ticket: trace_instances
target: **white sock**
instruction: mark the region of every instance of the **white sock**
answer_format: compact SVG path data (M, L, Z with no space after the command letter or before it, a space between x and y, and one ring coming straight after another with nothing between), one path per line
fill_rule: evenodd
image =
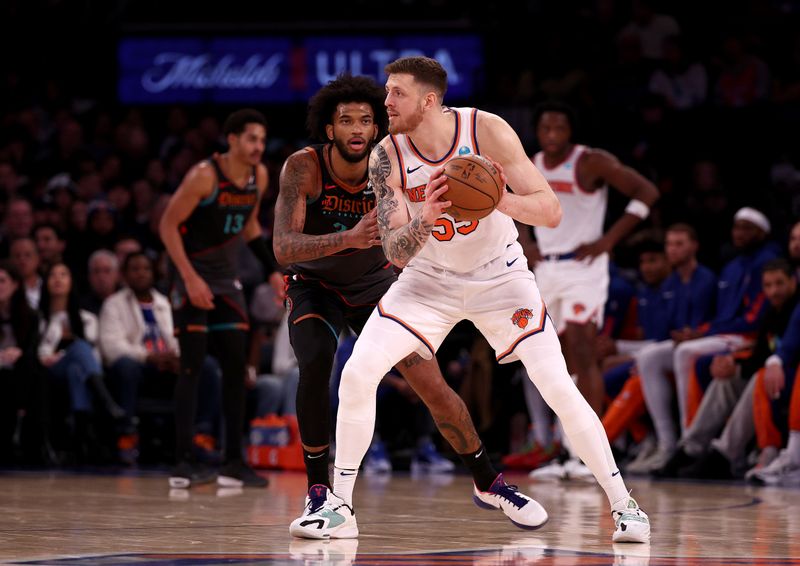
M333 493L344 501L348 505L352 507L353 495L356 480L358 473L358 469L343 469L334 466L334 474Z
M788 442L786 448L790 463L794 466L800 466L800 431L791 430L789 434Z

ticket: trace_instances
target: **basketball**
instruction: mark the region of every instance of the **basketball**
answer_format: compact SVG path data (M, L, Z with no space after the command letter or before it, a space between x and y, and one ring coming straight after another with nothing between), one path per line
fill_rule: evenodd
M505 187L501 180L499 172L489 160L479 155L470 154L453 158L445 164L444 174L447 178L448 191L443 195L443 199L451 201L452 205L445 211L455 219L465 221L481 219L491 213L499 202Z

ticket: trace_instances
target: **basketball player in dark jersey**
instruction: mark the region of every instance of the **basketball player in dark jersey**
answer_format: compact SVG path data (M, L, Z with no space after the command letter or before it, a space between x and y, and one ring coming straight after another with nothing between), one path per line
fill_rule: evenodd
M241 442L243 431L247 332L249 328L247 310L241 284L237 277L236 246L242 237L270 274L273 284L282 277L274 271L275 261L270 248L262 237L258 217L259 202L267 187L267 172L261 161L266 139L266 119L256 110L241 110L229 115L223 127L229 146L227 153L217 154L193 167L169 202L160 224L160 234L177 273L171 293L174 323L180 346L180 372L175 391L176 438L177 465L170 476L170 487L181 488L214 480L215 475L195 465L192 458L192 428L196 407L198 378L210 336L214 341L223 373L223 407L225 418L225 460L217 479L220 485L232 487L244 486L263 487L268 483L245 464L242 457Z
M300 379L297 398L297 412L309 487L304 514L290 525L291 535L308 538L321 538L325 530L319 521L304 521L306 515L317 510L326 501L331 484L329 477L329 380L339 334L347 325L358 334L383 294L396 279L395 271L383 253L378 235L374 192L367 183L368 158L376 139L385 134L388 118L383 106L384 90L369 78L343 75L322 88L310 102L307 123L311 135L326 143L307 147L289 157L283 167L275 213L274 246L277 261L288 268L287 302L291 343L299 363ZM445 383L435 359L427 362L414 353L397 365L399 371L428 407L441 433L460 455L480 487L487 490L498 475L490 463L462 399Z

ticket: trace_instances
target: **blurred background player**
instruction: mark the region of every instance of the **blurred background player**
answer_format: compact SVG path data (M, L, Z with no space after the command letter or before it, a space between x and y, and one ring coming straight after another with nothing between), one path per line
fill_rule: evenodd
M537 283L559 334L569 370L576 377L579 389L597 414L602 415L605 395L602 376L596 357L595 344L608 293L609 271L609 252L641 222L647 218L659 195L653 183L606 151L574 143L572 139L576 129L575 112L568 106L555 101L537 106L534 122L541 151L532 156L532 161L548 182L559 199L563 212L562 222L554 228L543 226L534 227L536 243L530 241L530 228L521 229L521 241L535 273ZM630 199L623 215L604 233L603 229L606 213L609 185ZM573 458L563 464L572 472L566 474L565 468L558 462L552 464L552 472L562 476L590 476L589 472ZM531 419L535 428L548 422L548 416L532 414ZM527 379L525 387L533 387Z
M215 475L195 465L192 456L193 426L196 412L198 381L207 351L209 335L213 337L223 375L223 408L225 420L225 460L218 477L218 484L229 487L245 486L262 487L268 483L244 463L241 444L244 424L247 332L249 328L247 309L237 271L235 247L243 238L272 275L271 279L280 288L281 275L273 272L275 264L271 251L261 236L261 228L258 222L258 209L268 181L266 169L261 162L266 138L266 119L256 110L245 109L230 114L222 128L230 149L193 166L167 205L160 224L161 237L177 272L172 291L174 321L180 347L180 372L175 391L177 465L170 476L170 487L185 488L192 484L213 481Z

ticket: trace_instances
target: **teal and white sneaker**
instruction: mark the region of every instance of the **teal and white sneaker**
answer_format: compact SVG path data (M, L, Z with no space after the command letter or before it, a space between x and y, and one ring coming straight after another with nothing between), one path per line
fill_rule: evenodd
M291 535L299 538L318 539L340 538L345 539L358 537L358 529L353 509L324 485L315 485L310 488L305 501L305 508L302 515L291 523L289 531Z
M614 543L622 542L641 543L648 543L650 539L650 526L649 519L646 513L640 509L637 502L633 498L629 498L620 503L618 507L612 509L612 517L615 523L616 527L612 537Z

